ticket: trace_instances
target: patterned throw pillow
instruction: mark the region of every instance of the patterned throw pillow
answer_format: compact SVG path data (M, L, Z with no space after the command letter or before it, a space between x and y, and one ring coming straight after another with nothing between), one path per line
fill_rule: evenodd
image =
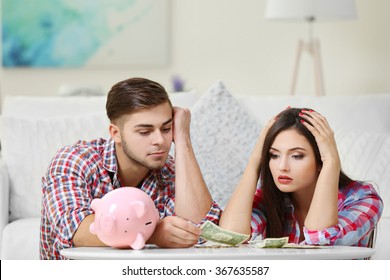
M229 92L221 81L218 81L205 93L191 109L191 138L194 150L205 180L214 200L224 209L232 193L240 179L249 159L250 155L258 137L261 127L246 111L234 97Z

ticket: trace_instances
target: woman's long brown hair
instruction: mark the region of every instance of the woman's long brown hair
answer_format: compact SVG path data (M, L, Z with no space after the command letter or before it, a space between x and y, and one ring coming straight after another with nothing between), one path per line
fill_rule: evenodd
M265 213L267 220L266 233L266 237L281 237L285 235L284 229L287 227L285 217L285 200L291 195L289 194L281 192L277 187L274 181L269 167L270 155L269 151L277 135L283 131L292 128L307 139L314 151L315 159L318 166L322 169L322 163L318 146L314 136L301 122L302 118L298 115L302 112L302 108L289 108L279 114L275 123L269 130L265 138L261 157L260 170L260 182L263 193L263 198ZM353 181L340 170L339 187L343 187ZM306 110L311 110L308 108L303 108Z

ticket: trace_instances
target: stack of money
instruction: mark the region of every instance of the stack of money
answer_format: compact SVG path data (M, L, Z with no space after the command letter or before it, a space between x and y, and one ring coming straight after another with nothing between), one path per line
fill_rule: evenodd
M289 237L283 237L281 238L267 238L260 240L255 240L247 242L253 247L258 248L281 248L288 244Z
M236 246L242 243L248 239L250 235L247 235L223 229L213 223L209 221L206 221L201 227L202 232L200 237L206 240L222 244L226 244L232 246Z

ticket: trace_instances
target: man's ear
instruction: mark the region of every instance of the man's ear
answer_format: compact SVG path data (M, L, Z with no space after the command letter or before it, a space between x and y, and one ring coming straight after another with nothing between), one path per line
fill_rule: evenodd
M110 123L109 127L109 131L111 138L115 141L113 142L120 143L121 141L121 139L120 130L118 126L112 123Z

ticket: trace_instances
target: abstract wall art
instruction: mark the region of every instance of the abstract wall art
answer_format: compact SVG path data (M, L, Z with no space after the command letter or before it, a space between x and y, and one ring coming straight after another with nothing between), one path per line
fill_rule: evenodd
M2 65L7 68L16 67L68 67L131 66L161 66L168 63L169 51L169 0L27 0L2 0Z

